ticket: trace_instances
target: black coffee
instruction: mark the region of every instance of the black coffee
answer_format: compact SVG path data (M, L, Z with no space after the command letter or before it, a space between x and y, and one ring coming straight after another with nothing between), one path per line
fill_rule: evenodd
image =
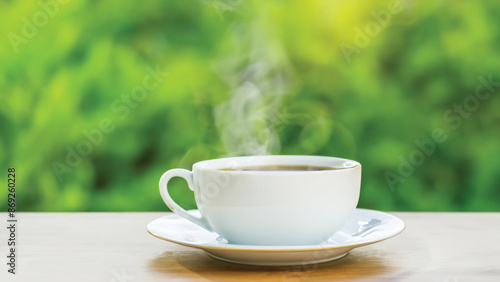
M329 167L319 166L297 165L264 165L260 166L250 166L246 167L228 168L219 169L219 170L228 171L317 171L332 170L343 169L341 168Z

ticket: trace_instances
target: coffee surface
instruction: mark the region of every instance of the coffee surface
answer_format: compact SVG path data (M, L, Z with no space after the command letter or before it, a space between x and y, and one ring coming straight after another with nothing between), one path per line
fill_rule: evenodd
M263 165L261 166L250 166L244 167L228 168L218 169L224 171L317 171L332 170L343 169L341 168L330 167L320 166L296 165Z

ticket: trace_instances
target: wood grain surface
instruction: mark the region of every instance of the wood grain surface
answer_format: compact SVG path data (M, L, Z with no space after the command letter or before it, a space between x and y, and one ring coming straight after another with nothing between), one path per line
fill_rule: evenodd
M4 227L0 233L0 253L3 259L0 269L0 281L114 281L118 282L131 281L334 281L338 280L363 281L432 281L449 282L472 281L500 281L500 213L392 213L405 221L407 227L400 235L382 242L356 249L340 260L325 263L302 266L274 267L247 266L218 261L208 256L201 250L178 245L158 239L148 234L145 227L150 221L168 213L18 213L18 234L17 275L7 273L6 257L8 249L7 242L8 230Z

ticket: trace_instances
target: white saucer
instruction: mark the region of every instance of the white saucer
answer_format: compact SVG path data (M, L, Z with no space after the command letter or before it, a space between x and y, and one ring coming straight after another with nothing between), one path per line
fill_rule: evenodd
M404 222L395 216L382 212L363 209L356 209L345 227L340 231L334 234L328 241L315 245L291 246L258 246L229 244L215 233L206 230L174 214L168 215L154 220L148 224L147 229L150 234L161 239L187 246L202 249L214 258L230 262L254 265L298 265L324 262L341 258L354 248L378 242L396 236L405 228ZM198 216L199 210L190 210L192 214Z

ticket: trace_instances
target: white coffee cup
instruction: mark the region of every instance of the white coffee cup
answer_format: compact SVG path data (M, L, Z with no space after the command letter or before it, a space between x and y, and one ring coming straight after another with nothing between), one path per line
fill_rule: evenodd
M273 155L226 158L202 161L194 164L192 172L184 169L172 169L163 174L160 180L160 193L167 206L176 214L208 230L215 232L232 244L253 245L307 245L318 244L326 240L343 227L350 217L358 202L360 190L361 166L358 162L340 158L317 156L271 156ZM185 179L190 189L194 191L195 198L201 217L194 217L173 201L167 190L167 184L170 179L177 176ZM270 166L274 165L328 167L335 168L330 170L256 171L230 170L245 167Z

